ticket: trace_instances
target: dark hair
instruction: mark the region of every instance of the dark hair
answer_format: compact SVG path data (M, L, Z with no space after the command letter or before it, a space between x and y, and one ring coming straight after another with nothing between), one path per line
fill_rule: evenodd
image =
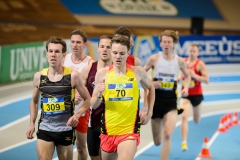
M126 46L128 51L129 51L130 47L130 42L129 38L124 37L126 36L118 35L120 36L116 36L112 38L110 45L112 46L113 43L118 43L116 44L120 43L121 45L125 45Z
M131 29L126 28L128 27L121 26L117 28L114 33L114 36L119 35L128 36L126 37L130 38L132 34L130 30Z
M159 37L159 41L162 42L162 37L164 36L168 36L173 38L173 41L175 44L178 43L179 38L178 33L178 31L169 30L165 30L165 31L161 33Z
M82 38L85 44L86 41L87 43L87 34L83 31L79 29L72 31L71 36L72 38L72 35L80 35Z
M99 40L98 43L98 47L100 42L102 39L107 39L111 40L112 38L112 36L104 35L102 35Z
M61 38L52 36L53 37L50 37L46 44L46 49L48 52L48 45L51 43L57 44L61 44L62 46L62 53L66 53L67 49L67 46L65 41Z

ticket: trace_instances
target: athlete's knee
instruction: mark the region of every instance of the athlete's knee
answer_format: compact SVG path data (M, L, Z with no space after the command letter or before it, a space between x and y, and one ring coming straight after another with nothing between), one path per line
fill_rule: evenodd
M85 144L79 143L78 140L76 144L78 152L84 152L87 148Z
M154 140L154 144L157 146L161 145L161 137L154 137L153 140Z
M199 124L200 122L200 116L196 116L195 118L194 116L194 120L195 124Z
M164 131L163 137L164 139L164 141L169 141L171 139L171 135L168 131Z
M182 121L187 121L188 117L189 116L183 115L182 116Z

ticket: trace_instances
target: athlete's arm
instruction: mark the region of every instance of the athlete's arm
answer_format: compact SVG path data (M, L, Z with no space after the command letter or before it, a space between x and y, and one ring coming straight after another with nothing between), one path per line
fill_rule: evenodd
M193 77L194 78L198 81L201 82L203 82L207 84L209 83L209 78L205 63L202 61L200 61L198 65L199 66L199 70L201 74L201 75L194 74Z
M137 57L134 56L134 65L137 66L141 66L141 60Z
M90 64L86 66L82 69L81 76L82 80L84 85L87 85L87 81L88 75L92 65L92 63L90 63Z
M146 63L144 67L145 71L148 71L151 67L153 69L156 63L159 58L159 54L155 54L151 56L150 57ZM155 88L156 89L160 88L160 84L159 81L152 81L153 84Z
M105 78L107 73L107 69L109 68L101 68L103 69L99 69L96 74L95 79L95 86L94 90L92 94L91 103L93 109L95 109L100 106L101 102L102 95L105 89Z
M78 120L81 116L84 113L89 109L90 105L90 97L89 93L87 89L83 83L82 78L81 80L81 75L76 71L72 71L71 76L71 83L73 88L77 88L76 89L79 93L83 99L84 101L83 103L77 112L68 120L67 125L67 126L71 126L73 127L77 126L78 122Z
M26 134L27 138L29 139L33 139L34 137L33 138L33 134L35 131L35 122L37 117L38 111L38 103L40 92L39 88L40 80L41 73L40 72L36 72L38 73L35 73L33 81L34 90L33 88L32 98L30 102L30 125L28 130Z
M155 98L155 89L150 78L148 76L145 70L141 67L135 67L134 71L136 74L136 76L139 80L142 86L146 89L148 89L147 99L148 105L147 103L148 110L146 114L146 116L140 115L141 116L140 118L142 122L143 125L148 123L148 122L150 119L152 115L154 102Z
M185 78L185 82L184 87L182 90L182 96L186 96L188 95L188 91L191 79L190 75L188 71L185 63L183 58L182 57L178 57L178 61L179 67L183 74Z
M153 68L156 62L156 60L157 60L159 55L157 54L153 54L155 55L151 55L147 61L143 68L146 70L144 71L147 71L151 68Z

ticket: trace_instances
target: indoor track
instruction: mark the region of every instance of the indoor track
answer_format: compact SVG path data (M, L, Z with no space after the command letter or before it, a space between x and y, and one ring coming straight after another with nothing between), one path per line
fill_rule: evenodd
M191 116L189 119L189 135L188 140L189 150L185 152L181 152L181 139L179 126L180 122L178 122L172 138L172 145L171 154L169 160L199 160L198 155L201 151L204 138L208 137L211 144L209 149L213 160L237 160L240 156L239 147L240 149L240 139L239 135L240 131L240 125L237 125L231 128L225 133L217 133L220 117L227 113L232 113L235 111L240 112L240 64L235 65L208 65L207 68L210 78L210 84L206 85L203 85L204 95L204 99L202 111L203 115L200 124L196 125L193 122ZM36 139L28 140L25 135L29 125L29 105L32 89L32 82L23 82L18 84L8 85L0 87L0 118L1 116L0 125L0 160L13 160L17 159L32 160L37 159L36 148ZM138 148L138 151L135 158L137 160L143 160L147 159L152 160L158 160L161 146L157 147L153 145L151 132L151 128L150 124L141 127L141 142ZM76 148L74 154L74 159L78 159L76 157ZM57 157L55 153L54 158Z

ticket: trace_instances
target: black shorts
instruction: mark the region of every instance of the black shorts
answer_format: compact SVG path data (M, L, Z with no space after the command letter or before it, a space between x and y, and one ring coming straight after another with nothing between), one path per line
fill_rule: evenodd
M155 100L155 102L153 108L153 114L151 118L154 119L158 118L162 119L164 116L166 114L172 110L177 110L177 102L175 101L167 101L159 100Z
M100 127L88 127L87 138L87 143L88 151L90 156L99 156L100 142L100 137L99 139L100 133Z
M51 132L42 130L38 130L37 134L37 138L45 141L52 142L50 141L54 142L55 146L60 145L66 146L74 144L76 138L75 134L75 130L66 131L60 132Z
M185 97L181 97L184 99L188 99L191 103L193 107L195 107L199 105L203 100L204 98L202 94L200 95L193 95Z

